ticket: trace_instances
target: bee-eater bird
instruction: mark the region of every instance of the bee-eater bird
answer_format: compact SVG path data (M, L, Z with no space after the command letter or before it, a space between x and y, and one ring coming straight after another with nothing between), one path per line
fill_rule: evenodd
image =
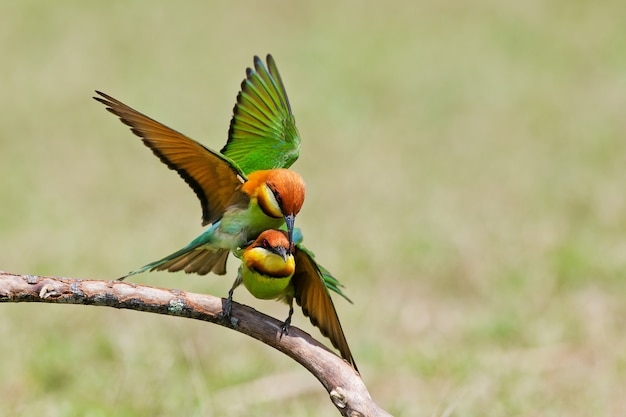
M309 317L313 325L317 326L323 335L328 337L344 358L358 371L346 339L328 289L332 289L347 299L341 290L337 287L338 282L314 261L312 255L298 242L291 251L288 235L284 230L269 230L263 232L243 252L241 257L242 261L237 278L229 292L224 314L229 316L233 293L236 287L243 283L251 294L260 299L277 299L289 304L289 314L282 327L282 333L287 332L294 311L293 306L294 299L302 308L304 314Z
M126 276L150 270L183 271L203 275L208 273L225 274L227 257L230 251L237 251L256 238L262 231L286 224L290 240L293 232L294 220L302 206L305 194L304 182L299 174L283 168L259 170L246 174L232 159L205 147L199 143L139 112L110 96L96 90L99 97L93 97L105 105L110 112L118 116L122 122L130 126L133 133L142 138L143 143L164 163L179 174L192 188L200 200L203 212L202 225L211 224L210 228L183 248L170 255L130 273Z
M282 81L275 62L271 55L267 55L266 67L258 56L254 56L254 69L248 68L234 109L226 145L222 148L221 153L230 158L247 174L260 170L279 168L288 168L298 159L300 139ZM271 249L258 247L263 245L265 232L244 252L238 278L229 294L228 311L234 288L242 282L253 295L263 299L263 291L276 291L276 285L287 285L285 292L281 297L290 304L290 314L283 326L283 332L288 329L293 311L292 302L294 296L311 320L351 364L356 368L328 290L332 290L351 302L341 289L342 285L323 267L314 261L314 255L302 245L302 235L296 227L288 240L294 242L295 272L291 281L284 279L277 281L262 278L266 276L285 276L291 267L287 259L282 263L276 256L265 258L275 260L264 262L254 261L256 254L271 253ZM255 273L251 266L255 263L266 270L275 267L277 272ZM272 230L271 234L284 246L284 237ZM274 93L268 96L263 93L269 90ZM282 247L279 243L269 247ZM263 86L278 86L269 89ZM275 116L267 118L268 113ZM266 282L268 287L263 289Z

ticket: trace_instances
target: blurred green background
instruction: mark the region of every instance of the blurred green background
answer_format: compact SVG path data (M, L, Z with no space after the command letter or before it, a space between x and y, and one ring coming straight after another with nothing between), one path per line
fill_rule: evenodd
M626 1L552 1L224 2L102 2L9 0L0 4L0 196L0 269L18 273L112 279L178 249L201 232L199 203L187 185L161 163L125 127L90 97L100 89L217 150L224 144L235 96L254 54L276 56L302 136L302 155L294 167L307 181L307 201L297 221L317 259L344 283L354 305L335 300L343 325L365 382L376 402L393 414L409 416L587 416L626 414L626 370L626 116ZM92 307L34 304L0 305L0 416L140 416L337 415L321 385L295 362L251 339L218 326L150 314ZM154 273L132 277L135 282L226 296L237 266L231 262L227 278ZM255 300L242 288L235 299L282 319L286 306ZM294 323L327 343L298 311Z

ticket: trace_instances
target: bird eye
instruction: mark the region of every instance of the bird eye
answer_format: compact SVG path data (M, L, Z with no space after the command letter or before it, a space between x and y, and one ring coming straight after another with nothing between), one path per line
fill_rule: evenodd
M269 249L270 245L267 239L263 239L261 245L262 243L262 247L267 249L268 247Z

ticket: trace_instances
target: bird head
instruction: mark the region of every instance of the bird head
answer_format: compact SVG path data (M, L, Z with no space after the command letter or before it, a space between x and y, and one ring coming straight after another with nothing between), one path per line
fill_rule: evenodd
M267 171L263 188L259 194L258 199L260 207L268 216L277 218L282 217L286 224L290 249L293 242L293 232L295 217L300 211L304 201L305 193L305 185L301 176L295 172L287 169L273 169Z
M267 252L275 254L281 257L285 261L287 260L289 245L288 239L284 232L272 229L263 232L257 239L253 245L253 247L262 248L266 250Z
M295 269L294 257L290 252L290 244L286 232L280 230L268 229L261 233L255 241L245 249L242 259L249 268L257 271L269 276L280 277L292 275Z

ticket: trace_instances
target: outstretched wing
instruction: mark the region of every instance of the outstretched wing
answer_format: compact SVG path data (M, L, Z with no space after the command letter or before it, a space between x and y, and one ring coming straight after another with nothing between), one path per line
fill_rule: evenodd
M344 286L334 277L331 274L328 270L321 265L315 262L315 255L302 244L303 239L303 235L300 228L295 227L293 231L293 241L297 249L305 252L318 267L323 278L325 286L329 289L333 291L351 303L353 301L341 290ZM284 225L280 229L287 229Z
M285 89L274 60L271 55L267 55L267 68L258 56L254 56L254 69L246 68L246 77L241 85L241 90L237 97L237 102L234 108L228 135L228 141L220 152L236 162L243 172L248 174L254 171L277 168L289 168L299 157L300 139Z
M322 271L307 251L300 250L296 245L295 258L296 269L292 279L296 301L302 308L304 314L309 317L313 325L317 326L323 335L329 338L334 346L338 349L343 357L358 371L343 331L336 311L328 290Z
M152 150L155 155L172 170L176 170L181 177L189 184L200 200L203 212L202 219L203 225L215 222L220 219L227 207L236 204L247 205L248 197L238 189L246 180L245 174L229 159L174 130L148 117L110 96L101 92L95 91L100 97L93 98L107 106L107 110L120 118L123 123L131 127L131 131L142 139L143 143Z

